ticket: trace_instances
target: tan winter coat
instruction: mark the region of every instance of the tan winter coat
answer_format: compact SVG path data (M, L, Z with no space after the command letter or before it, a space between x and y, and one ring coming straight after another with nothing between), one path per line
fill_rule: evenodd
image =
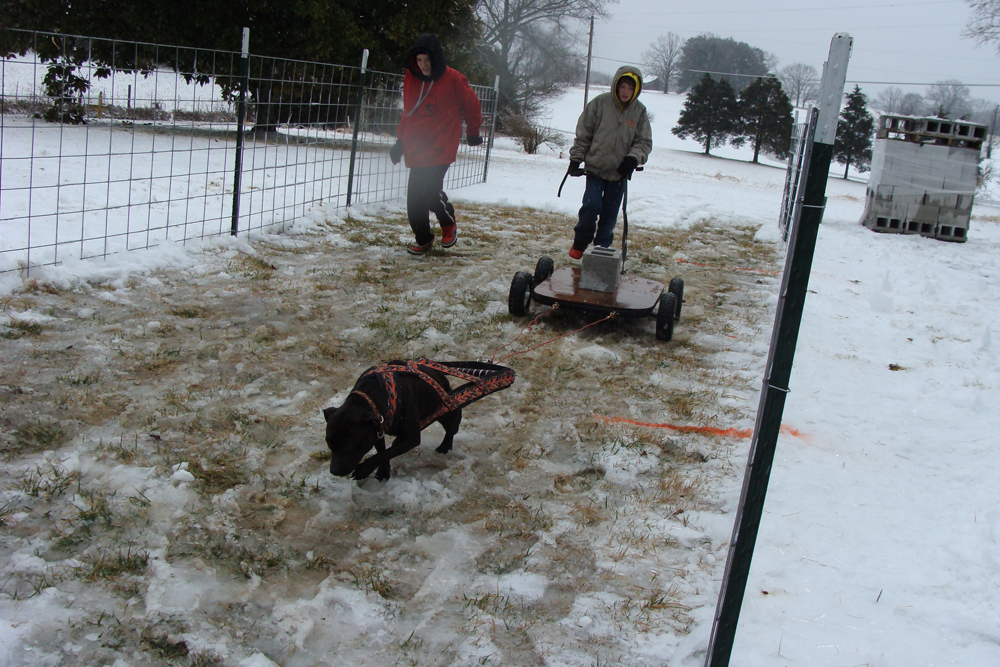
M578 120L575 140L570 152L570 159L584 163L587 173L611 181L622 180L617 168L627 155L635 157L640 166L645 163L652 148L652 133L645 106L638 100L642 87L642 75L638 68L624 65L618 69L612 81L611 92L598 95L588 103ZM637 82L634 95L623 109L615 93L619 80L626 75L631 75Z

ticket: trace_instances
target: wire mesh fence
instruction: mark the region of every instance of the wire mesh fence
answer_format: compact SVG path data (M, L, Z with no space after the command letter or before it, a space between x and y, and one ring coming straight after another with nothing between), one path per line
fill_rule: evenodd
M801 212L801 204L804 193L803 187L805 171L808 166L809 151L815 130L815 119L817 112L815 108L810 111L809 118L804 122L794 124L792 129L791 144L786 169L786 176L778 222L783 241L787 242L791 229Z
M151 247L165 240L184 242L223 234L280 230L320 202L338 207L396 199L405 195L406 168L392 164L388 155L402 111L402 75L348 66L257 56L248 54L56 34L0 29L0 272L30 272L31 267ZM476 148L463 145L445 181L449 189L484 181L492 132L487 142ZM473 86L482 103L485 131L494 127L496 89Z

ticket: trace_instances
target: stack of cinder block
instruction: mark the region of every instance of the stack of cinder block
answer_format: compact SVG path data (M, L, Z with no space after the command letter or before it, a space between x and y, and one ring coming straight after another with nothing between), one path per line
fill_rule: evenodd
M975 123L942 119L884 115L880 118L873 150L872 165L862 223L875 231L908 234L916 234L951 241L964 242L967 237L978 173L980 150L987 135L987 127Z

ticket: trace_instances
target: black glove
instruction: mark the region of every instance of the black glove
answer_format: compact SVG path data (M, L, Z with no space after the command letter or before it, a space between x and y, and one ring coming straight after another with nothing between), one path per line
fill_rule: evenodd
M402 158L403 152L403 145L401 141L397 139L396 143L394 145L390 150L389 154L391 160L393 164L398 164Z
M466 137L466 142L468 146L480 146L483 142L483 138L478 135L471 135Z
M568 171L568 175L575 177L582 176L586 173L585 169L581 167L581 162L576 160L570 160Z
M620 175L625 179L630 179L633 172L638 167L638 160L632 156L626 156L618 167L617 170Z

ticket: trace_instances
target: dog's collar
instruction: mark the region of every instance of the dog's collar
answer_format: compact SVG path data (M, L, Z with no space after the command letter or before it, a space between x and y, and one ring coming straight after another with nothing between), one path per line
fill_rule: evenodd
M385 435L386 419L379 410L373 400L365 393L359 390L355 390L350 392L359 396L365 400L371 408L378 420L378 435L381 439Z

